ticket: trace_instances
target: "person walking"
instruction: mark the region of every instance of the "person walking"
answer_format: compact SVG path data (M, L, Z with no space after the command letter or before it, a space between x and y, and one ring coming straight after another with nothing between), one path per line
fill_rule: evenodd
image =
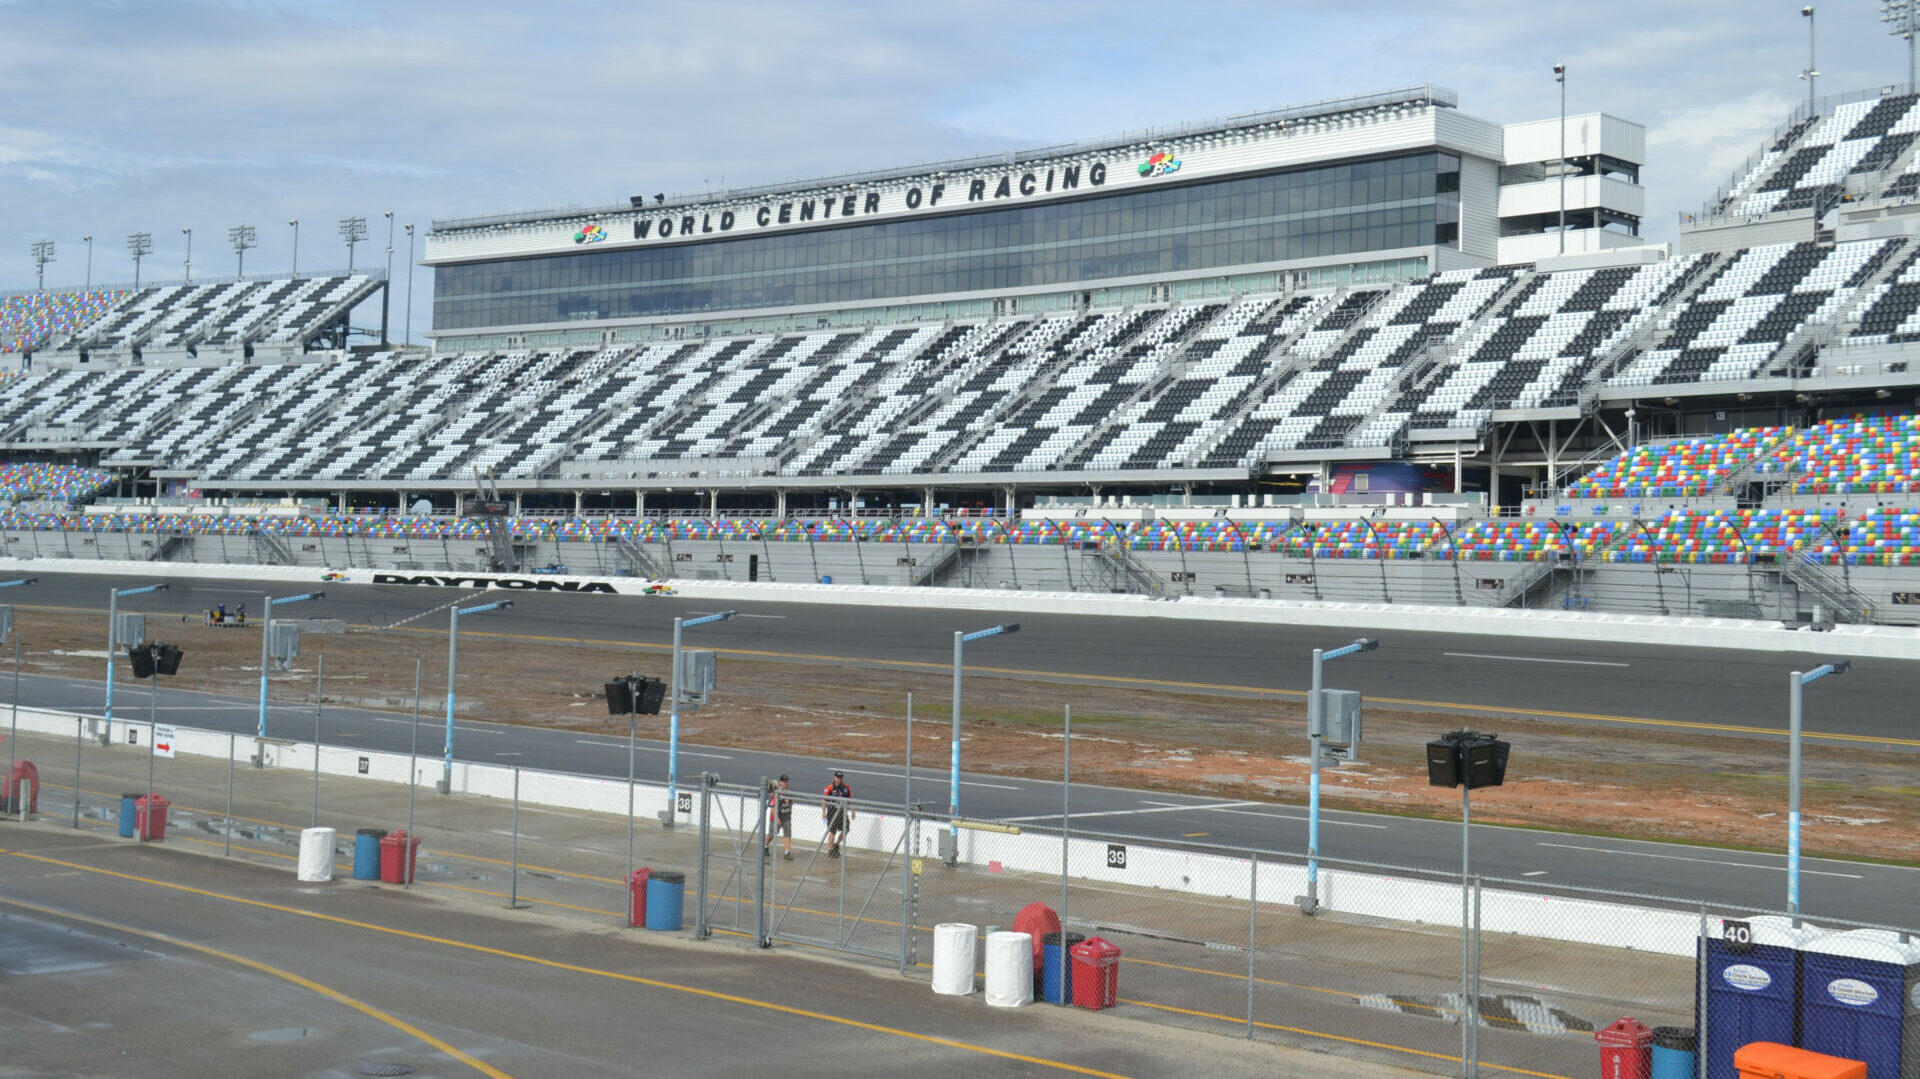
M763 843L763 858L770 858L772 837L776 832L781 836L783 844L783 860L793 860L791 847L793 802L788 774L778 776L777 785L770 789L769 828Z
M843 770L835 770L831 784L825 790L823 800L823 817L826 822L827 840L829 845L828 856L832 858L840 858L840 846L845 837L853 814L850 807L851 788L845 781Z

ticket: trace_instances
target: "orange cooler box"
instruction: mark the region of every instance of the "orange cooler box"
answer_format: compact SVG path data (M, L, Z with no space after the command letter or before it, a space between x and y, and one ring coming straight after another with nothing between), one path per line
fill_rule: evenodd
M1734 1054L1734 1063L1740 1079L1867 1079L1868 1069L1866 1063L1827 1055L1773 1042L1754 1042L1737 1049Z

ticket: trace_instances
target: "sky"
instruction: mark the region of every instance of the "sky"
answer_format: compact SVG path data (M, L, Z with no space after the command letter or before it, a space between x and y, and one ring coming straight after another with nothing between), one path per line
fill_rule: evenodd
M690 194L1058 143L1424 83L1457 90L1462 111L1501 123L1553 117L1559 107L1551 65L1567 64L1569 112L1604 110L1648 127L1646 237L1673 240L1676 214L1704 203L1807 95L1808 23L1797 0L1276 0L1131 3L1127 0L948 0L935 4L847 0L543 0L0 0L0 292L36 287L32 242L55 241L47 286L86 282L90 234L93 283L132 281L127 234L152 233L142 280L181 278L191 228L193 276L231 276L239 267L227 230L251 223L259 245L244 255L247 274L290 270L297 218L301 272L345 268L340 218L366 216L370 238L355 250L355 266L386 265L387 219L393 213L396 328L406 299L406 223L510 211L623 203L632 194ZM1823 95L1907 81L1907 43L1886 33L1877 1L1817 4L1818 91ZM421 269L413 281L415 332L428 328L432 274Z

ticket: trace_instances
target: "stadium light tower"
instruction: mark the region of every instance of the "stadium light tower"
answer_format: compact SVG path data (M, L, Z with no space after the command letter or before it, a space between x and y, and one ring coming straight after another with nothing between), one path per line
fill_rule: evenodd
M298 279L297 265L299 234L299 219L292 219L288 222L292 229L293 235L292 261L290 273L292 278Z
M85 290L90 291L91 285L91 269L92 247L93 236L89 235L84 235L83 240L87 247L85 285L84 286Z
M153 249L151 233L146 232L140 232L127 235L126 246L135 263L134 286L138 288L140 275L140 262L143 256L151 253Z
M337 230L349 249L349 273L353 268L354 246L367 238L367 224L365 216L354 216L340 220Z
M389 343L388 322L387 313L390 309L391 265L394 249L394 213L389 209L383 213L388 226L388 238L385 251L386 257L386 266L385 279L387 283L382 289L382 334L381 343L383 347Z
M1915 49L1916 31L1920 29L1920 3L1915 0L1886 0L1883 4L1883 21L1888 24L1889 34L1906 39L1909 52L1909 84L1910 91L1916 83L1915 64Z
M409 249L408 264L409 277L406 302L406 321L404 335L406 344L411 344L411 309L414 273L414 243L415 227L411 222L405 225L405 231L409 241Z
M1819 73L1816 68L1815 33L1815 6L1806 4L1800 12L1807 21L1809 55L1807 66L1800 75L1808 83L1808 119L1814 115L1815 87Z
M249 224L230 227L228 231L228 238L237 256L236 278L244 277L244 251L258 246L255 227Z
M44 267L47 262L56 261L54 241L49 240L33 241L30 247L30 257L36 268L37 278L37 290L44 291Z
M1566 206L1566 64L1557 62L1553 69L1560 92L1559 152L1559 217L1558 221L1559 241L1559 254L1565 255Z
M186 239L186 253L184 265L184 280L191 282L191 255L192 229L188 227L181 230Z

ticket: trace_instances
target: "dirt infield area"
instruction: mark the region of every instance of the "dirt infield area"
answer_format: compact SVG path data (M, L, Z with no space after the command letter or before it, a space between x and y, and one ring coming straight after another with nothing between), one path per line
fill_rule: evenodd
M1458 812L1455 792L1427 786L1422 747L1434 734L1465 725L1500 732L1517 746L1504 788L1475 799L1475 820L1561 830L1780 850L1785 840L1786 745L1779 739L1636 726L1629 738L1620 727L1523 717L1392 711L1369 707L1361 763L1325 772L1328 805L1446 818ZM1075 781L1279 802L1305 801L1304 710L1299 694L1258 699L968 675L964 737L969 770L1054 779L1060 773L1063 710L1072 707ZM849 761L902 762L907 694L919 702L915 754L926 762L946 759L950 681L944 674L729 656L721 651L716 701L682 719L682 739L692 743L777 750ZM624 736L627 719L608 716L599 687L617 673L663 676L669 663L663 652L526 641L473 629L461 633L461 715L467 718ZM1804 837L1808 853L1920 862L1920 757L1894 747L1808 741L1805 754ZM314 656L324 653L326 702L402 711L412 707L416 657L428 713L438 713L445 695L445 632L410 628L306 636L293 672L273 679L275 700L312 701ZM187 651L170 687L251 697L258 691L258 628L222 629L148 616L149 634ZM25 671L99 680L105 671L99 618L36 609L22 656ZM643 736L664 736L665 716L642 717Z

